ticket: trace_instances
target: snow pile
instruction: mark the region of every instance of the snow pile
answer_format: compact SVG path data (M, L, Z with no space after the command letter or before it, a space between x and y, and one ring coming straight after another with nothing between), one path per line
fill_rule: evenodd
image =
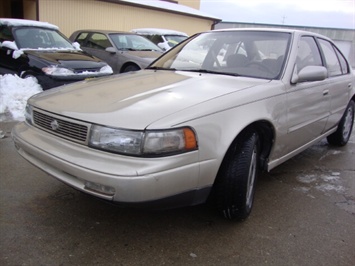
M17 26L30 26L46 28L57 30L59 30L59 27L55 25L51 24L47 22L43 22L31 20L21 19L2 18L0 20L0 25Z
M2 76L0 74L0 115L5 114L6 116L10 116L13 120L24 121L24 113L26 104L28 99L33 95L43 91L42 87L38 84L36 78L30 77L23 79L15 75L6 74Z
M20 57L20 56L25 53L23 51L70 51L82 51L81 47L80 49L80 44L76 42L72 43L72 47L74 48L64 47L59 47L43 48L39 47L35 49L33 48L24 48L18 49L18 47L14 41L3 41L5 42L0 43L0 47L6 47L14 51L12 55L13 59L16 59ZM6 55L10 55L12 51L8 50Z

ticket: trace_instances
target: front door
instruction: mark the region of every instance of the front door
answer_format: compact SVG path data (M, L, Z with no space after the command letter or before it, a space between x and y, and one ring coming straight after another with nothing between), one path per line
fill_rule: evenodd
M304 145L321 135L324 130L326 124L329 116L329 105L330 101L329 90L329 84L327 79L320 81L315 81L298 83L290 87L287 93L287 109L288 131L288 138L287 153L291 152L295 149ZM308 36L302 36L299 42L298 53L295 68L296 73L306 66L322 66L322 60L315 38Z

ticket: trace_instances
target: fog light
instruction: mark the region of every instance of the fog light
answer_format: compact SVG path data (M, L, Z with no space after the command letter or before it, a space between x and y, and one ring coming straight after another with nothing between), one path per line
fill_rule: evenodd
M113 187L107 186L100 184L87 181L86 183L85 181L85 189L89 190L103 194L107 195L112 196L115 194L115 189Z

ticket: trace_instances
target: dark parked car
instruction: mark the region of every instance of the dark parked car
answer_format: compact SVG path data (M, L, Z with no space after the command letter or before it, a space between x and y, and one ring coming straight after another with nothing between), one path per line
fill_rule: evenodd
M14 19L6 19L0 18L0 74L16 74L23 78L30 76L35 76L44 90L61 85L89 78L109 75L113 73L111 67L105 62L81 50L79 44L72 44L59 30L57 26L48 23L30 20Z
M142 36L133 33L116 31L94 30L77 30L70 36L70 40L80 43L82 49L108 63L112 68L114 73L120 73L138 70L145 68L154 60L161 55L162 55L163 51L151 41Z

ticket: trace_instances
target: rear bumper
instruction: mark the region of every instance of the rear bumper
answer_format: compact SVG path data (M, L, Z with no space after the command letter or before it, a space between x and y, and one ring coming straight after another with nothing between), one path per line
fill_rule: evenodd
M20 123L13 128L12 135L18 153L31 163L59 180L76 189L99 198L130 206L147 207L156 209L178 207L203 203L208 196L211 187L198 187L199 172L198 151L179 155L161 158L137 158L108 153L92 149L85 146L70 142L54 136L30 126L25 123Z

